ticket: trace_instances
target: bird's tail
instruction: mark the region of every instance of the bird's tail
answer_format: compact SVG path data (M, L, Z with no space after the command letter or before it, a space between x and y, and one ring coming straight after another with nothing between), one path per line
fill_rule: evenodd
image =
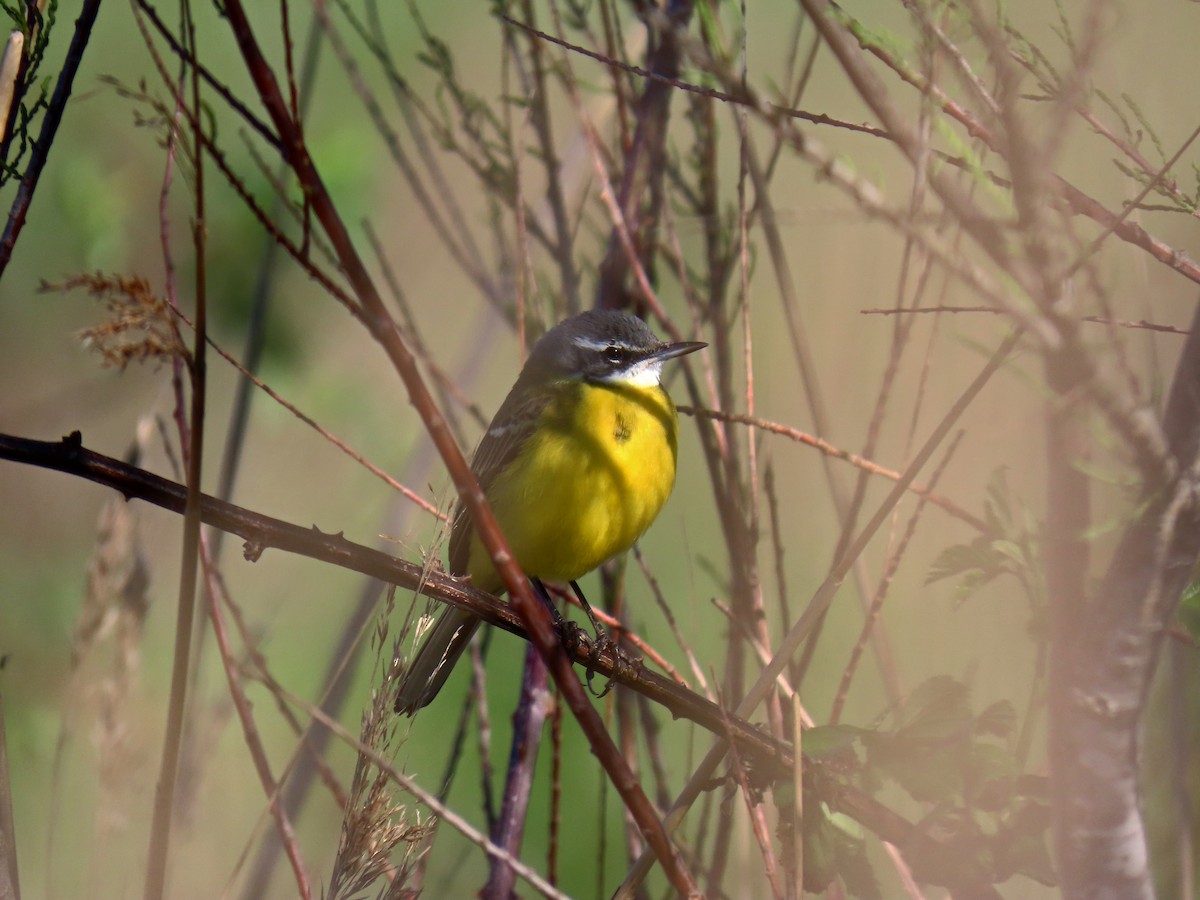
M457 661L467 647L481 620L473 614L450 606L439 617L429 632L404 675L397 693L394 711L410 715L430 703L444 685Z

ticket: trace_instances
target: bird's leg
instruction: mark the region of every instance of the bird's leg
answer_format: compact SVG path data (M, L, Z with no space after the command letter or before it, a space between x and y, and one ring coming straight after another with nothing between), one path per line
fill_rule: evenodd
M548 610L553 620L555 628L561 630L564 622L564 619L552 600L547 589L544 584L540 579L531 577L529 580L534 588L537 595Z
M605 649L611 648L617 668L621 666L622 654L608 632L601 623L583 593L577 581L571 580L570 585L574 593L588 617L593 627L595 635L591 657L591 661L593 665L598 662ZM606 695L612 688L615 681L611 678L601 691L597 692L593 687L592 682L594 675L593 670L589 668L587 672L586 683L593 696L600 698Z
M579 646L581 632L579 626L564 617L556 607L546 587L540 579L531 577L530 581L534 588L537 595L549 611L553 620L554 627L566 647L572 651Z
M569 583L573 592L579 601L593 627L596 641L598 642L604 639L611 640L608 635L607 631L599 620L584 594L577 581L573 580Z

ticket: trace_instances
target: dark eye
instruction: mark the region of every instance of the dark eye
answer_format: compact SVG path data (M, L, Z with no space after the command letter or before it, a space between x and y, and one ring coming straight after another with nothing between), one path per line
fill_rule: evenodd
M622 349L614 345L610 345L601 352L605 361L614 365L621 363L624 356Z

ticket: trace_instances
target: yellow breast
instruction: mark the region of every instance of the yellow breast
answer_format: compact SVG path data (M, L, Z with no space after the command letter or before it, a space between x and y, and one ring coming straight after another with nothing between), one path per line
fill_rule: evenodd
M516 460L489 486L488 500L521 568L529 575L549 581L570 581L578 578L629 547L644 533L661 509L674 485L677 449L677 419L674 405L663 388L567 381L554 387L554 397L542 414L536 430ZM502 586L478 537L472 539L469 571L476 586L496 592Z

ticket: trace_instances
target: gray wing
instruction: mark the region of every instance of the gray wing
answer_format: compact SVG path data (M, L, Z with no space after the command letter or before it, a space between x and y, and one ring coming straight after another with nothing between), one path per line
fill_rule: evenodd
M553 390L540 390L530 395L514 387L494 417L475 452L472 461L472 469L486 497L496 476L505 469L520 452L525 443L533 433L537 422L554 395ZM455 509L449 545L449 564L451 575L467 575L473 526L469 512L460 499Z

